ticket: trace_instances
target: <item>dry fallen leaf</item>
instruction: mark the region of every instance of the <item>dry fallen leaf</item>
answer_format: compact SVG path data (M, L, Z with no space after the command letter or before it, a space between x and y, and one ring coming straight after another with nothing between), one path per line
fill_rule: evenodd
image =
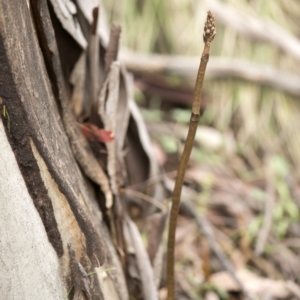
M97 126L89 123L82 123L84 124L80 124L81 130L85 137L88 141L97 141L102 143L106 143L112 141L114 138L112 132L107 130L98 128Z
M55 13L57 17L60 21L63 27L76 41L84 50L87 46L87 42L79 25L79 23L76 17L77 11L77 9L75 5L72 1L68 0L62 1L64 0L52 0L50 1L53 7Z
M260 297L264 299L267 297L269 298L282 299L290 299L292 295L288 287L286 282L281 280L274 280L261 277L250 271L246 269L240 269L235 272L237 276L244 285L245 289L252 295L256 297ZM219 272L212 275L209 280L211 283L222 289L226 291L236 292L240 291L240 288L228 272Z

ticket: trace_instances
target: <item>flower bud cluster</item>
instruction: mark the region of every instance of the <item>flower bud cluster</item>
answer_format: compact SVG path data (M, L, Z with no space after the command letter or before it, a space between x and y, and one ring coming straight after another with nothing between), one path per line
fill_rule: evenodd
M215 25L214 18L213 14L209 11L207 15L207 17L204 28L203 39L204 43L208 43L207 42L211 43L214 38L214 37L216 34L216 29Z

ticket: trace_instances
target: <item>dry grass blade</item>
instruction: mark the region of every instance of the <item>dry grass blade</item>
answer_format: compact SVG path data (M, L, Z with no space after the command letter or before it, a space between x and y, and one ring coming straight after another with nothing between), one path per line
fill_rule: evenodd
M176 180L172 198L172 204L169 223L168 248L167 269L167 278L168 300L176 299L175 298L174 262L175 233L181 193L185 173L188 161L192 150L196 132L197 130L200 114L200 105L203 82L207 63L209 59L210 45L213 40L216 33L214 21L214 18L210 10L207 15L207 19L205 24L203 36L203 40L205 44L201 59L195 88L194 97L188 135L187 137L179 166Z

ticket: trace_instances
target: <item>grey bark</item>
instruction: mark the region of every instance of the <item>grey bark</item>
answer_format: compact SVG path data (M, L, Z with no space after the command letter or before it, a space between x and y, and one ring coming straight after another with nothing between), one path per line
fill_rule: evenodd
M129 299L122 268L101 216L93 190L88 185L77 164L71 149L52 88L39 44L28 4L24 1L8 1L0 0L0 7L0 166L0 283L1 299L66 299L68 290L74 285L76 299ZM95 273L87 277L88 281L88 290L81 285L83 278L78 278L84 273ZM68 249L68 244L74 249L73 262ZM74 263L82 272L75 272Z

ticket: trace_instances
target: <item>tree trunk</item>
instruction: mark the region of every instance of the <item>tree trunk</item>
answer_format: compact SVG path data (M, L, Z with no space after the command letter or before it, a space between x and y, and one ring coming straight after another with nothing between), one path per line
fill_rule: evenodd
M100 187L102 198L104 193L108 211L107 194L112 193L113 199L117 199L116 191L106 190L113 186L112 182L105 186L102 179L98 182L99 174L94 174L89 166L84 165L85 156L94 161L88 143L84 140L74 116L66 103L72 93L68 80L71 73L68 63L72 60L72 69L86 46L82 35L67 36L59 41L59 31L64 32L55 15L58 5L66 5L60 1L56 6L45 1L34 1L0 0L0 167L0 291L2 299L89 299L130 299L121 264L99 206L99 197L94 182ZM126 134L128 148L134 139L139 141L122 163L128 165L128 160L132 154L138 165L140 160L148 167L139 173L127 167L128 174L134 182L134 174L144 180L152 174L154 168L144 142L137 138L141 130L137 127L134 117L136 109L133 103L129 104L129 97L126 88L126 72L121 68L120 92L118 96L122 97L122 86L127 95L119 118L127 119L127 125L121 130L116 129L115 139L116 147L123 148ZM73 48L73 52L63 51L64 43ZM78 152L78 142L83 142L84 149ZM123 142L116 135L123 131ZM99 163L96 170L102 170ZM129 123L129 109L131 114Z

